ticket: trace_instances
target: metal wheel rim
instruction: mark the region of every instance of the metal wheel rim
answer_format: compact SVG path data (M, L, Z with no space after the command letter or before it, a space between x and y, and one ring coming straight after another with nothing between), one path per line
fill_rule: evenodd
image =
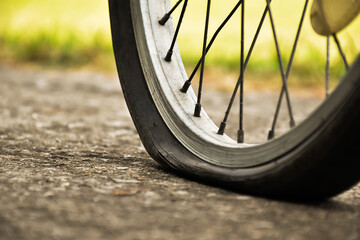
M312 136L316 136L317 130L321 129L325 119L331 118L336 107L331 108L327 106L340 106L346 97L346 93L350 91L352 85L342 81L328 99L303 122L292 130L278 138L262 144L240 144L225 135L216 134L218 128L203 110L201 119L192 117L193 106L197 103L194 91L190 88L186 95L178 91L187 77L177 44L174 49L173 60L169 63L162 60L167 51L166 45L171 41L174 31L172 24L168 24L164 27L159 25L158 21L161 17L170 7L170 2L166 0L135 0L131 2L132 17L141 64L149 90L160 114L168 127L181 144L196 156L207 162L223 167L242 168L259 165L272 161L292 150Z

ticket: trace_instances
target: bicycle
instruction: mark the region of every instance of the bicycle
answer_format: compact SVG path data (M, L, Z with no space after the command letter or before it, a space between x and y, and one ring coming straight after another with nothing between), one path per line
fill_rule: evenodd
M358 149L360 130L360 110L360 55L350 64L343 60L348 70L336 88L316 110L305 120L296 126L291 114L291 108L288 104L291 130L279 137L275 137L274 123L268 134L269 141L262 144L245 144L242 116L240 117L236 141L225 134L228 117L235 95L240 91L240 115L242 115L244 75L247 62L243 42L244 32L243 17L241 23L241 40L240 74L222 122L214 124L201 105L202 87L206 54L217 35L236 11L241 11L241 17L245 12L245 0L239 0L233 9L210 41L207 40L211 1L207 0L204 35L202 54L193 74L189 77L186 73L176 41L188 1L179 0L172 8L168 0L109 0L110 16L114 50L120 81L128 107L140 137L148 153L159 163L188 176L205 181L223 185L245 193L269 197L303 200L312 200L329 198L355 185L360 179L360 155ZM285 70L281 58L280 47L276 44L282 83L279 99L285 98L289 104L287 84L289 69ZM257 30L261 31L262 23L267 16L270 20L275 42L277 41L270 0L265 0L264 11ZM179 21L175 29L171 23L172 12L183 3ZM199 88L197 95L191 86L194 74L200 70ZM301 27L310 1L305 0L297 35L301 33ZM317 29L326 33L328 41L332 37L338 42L335 30ZM352 18L359 13L358 3L354 11ZM292 51L296 53L297 39Z

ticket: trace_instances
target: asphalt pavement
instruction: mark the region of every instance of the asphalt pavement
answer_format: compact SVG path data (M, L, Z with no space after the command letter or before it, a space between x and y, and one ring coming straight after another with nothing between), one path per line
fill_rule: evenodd
M8 240L27 239L145 239L240 239L244 240L267 239L360 240L360 184L333 199L322 202L305 204L284 202L248 196L195 182L177 175L162 167L149 157L141 143L128 113L116 75L96 73L87 71L72 71L17 67L0 64L0 239ZM250 99L258 99L260 95L265 98L272 98L272 93L248 93ZM318 99L299 98L299 104L312 102L317 103ZM261 114L256 110L250 111L255 116ZM300 114L310 111L305 106Z

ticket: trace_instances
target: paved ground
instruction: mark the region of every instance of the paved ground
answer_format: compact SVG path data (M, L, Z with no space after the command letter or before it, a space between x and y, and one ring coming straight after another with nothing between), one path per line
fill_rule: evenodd
M360 239L360 185L329 201L313 204L295 204L246 196L190 181L168 172L151 159L144 150L128 115L119 85L115 77L92 73L30 70L19 69L0 65L0 239L189 239L336 239L341 240ZM255 99L257 95L248 94ZM305 102L310 99L299 99Z

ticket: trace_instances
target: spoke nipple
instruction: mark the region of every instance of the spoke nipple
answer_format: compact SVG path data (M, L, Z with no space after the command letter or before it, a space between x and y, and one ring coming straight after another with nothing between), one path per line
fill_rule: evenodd
M202 107L200 103L197 103L195 107L194 115L195 117L199 117L202 115L200 115Z
M170 62L171 60L171 56L172 58L173 51L169 50L165 58L165 61Z
M242 130L238 130L238 143L243 143L244 141L244 131Z
M186 81L185 82L181 89L180 90L181 92L186 93L188 90L191 84L192 83L188 80Z
M217 133L217 134L222 135L224 134L226 126L226 122L222 121L224 122L221 122L219 129Z
M275 134L274 130L270 130L268 134L268 140L270 140L274 138Z
M158 21L160 25L165 25L168 20L169 20L170 16L171 15L167 13L162 17L163 18Z
M295 122L292 118L290 121L290 127L293 128L296 126Z

